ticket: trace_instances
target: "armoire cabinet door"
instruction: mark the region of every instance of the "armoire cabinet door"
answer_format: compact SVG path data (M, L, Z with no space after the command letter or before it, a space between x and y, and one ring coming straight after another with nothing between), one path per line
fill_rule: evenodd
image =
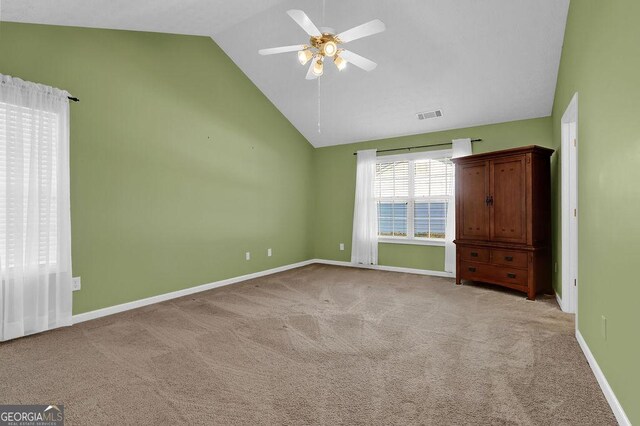
M464 239L473 239L488 240L490 235L489 216L489 209L487 203L487 198L489 187L489 162L480 162L478 163L472 163L459 166L458 181L456 187L457 195L459 202L459 210L458 215L460 224L458 230L459 238Z
M490 232L492 241L497 241L519 243L526 243L527 239L526 220L526 156L520 156L508 157L492 160L490 162L491 177L490 182L492 201L490 211Z

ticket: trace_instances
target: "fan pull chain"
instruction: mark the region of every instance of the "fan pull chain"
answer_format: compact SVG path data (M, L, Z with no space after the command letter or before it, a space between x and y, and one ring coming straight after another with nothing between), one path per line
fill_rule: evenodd
M318 111L317 116L318 114L318 120L317 125L318 133L321 134L321 106L320 87L321 83L320 82L321 78L317 78L318 90ZM326 7L326 0L322 0L322 25L326 25L325 13Z
M320 77L316 80L318 80L318 133L321 134L321 94L320 96L321 90L321 79ZM326 25L326 0L322 0L322 26Z
M321 109L320 96L320 78L317 78L318 86L318 115L318 120L317 124L318 128L318 133L321 134L321 130L320 113Z

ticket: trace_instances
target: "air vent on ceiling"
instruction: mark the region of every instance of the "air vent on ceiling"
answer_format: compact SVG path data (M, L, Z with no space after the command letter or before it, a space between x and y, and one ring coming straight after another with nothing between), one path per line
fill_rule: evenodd
M443 113L441 109L438 109L438 110L426 112L421 112L416 114L417 118L420 120L430 119L442 117Z

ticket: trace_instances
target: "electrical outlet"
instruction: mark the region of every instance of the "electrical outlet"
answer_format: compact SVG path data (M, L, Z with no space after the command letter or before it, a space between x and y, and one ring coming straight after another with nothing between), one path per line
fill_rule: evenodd
M269 248L267 250L267 256L270 257L272 256L272 250L273 249Z
M555 262L555 264L554 269L557 274L558 271L558 262Z
M81 290L81 277L76 277L72 278L72 291L77 291Z
M607 340L607 319L603 314L601 317L601 330L602 336L604 340Z
M246 252L245 255L246 260L249 261L251 258L251 254L250 252Z
M340 243L339 245L339 249L340 251L344 251L345 249L344 243Z

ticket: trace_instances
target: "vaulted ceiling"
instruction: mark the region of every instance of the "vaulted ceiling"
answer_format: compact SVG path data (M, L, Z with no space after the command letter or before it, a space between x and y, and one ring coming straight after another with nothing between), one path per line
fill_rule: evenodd
M320 0L163 0L147 1L113 0L3 0L0 19L10 21L211 36L240 68L309 141L316 147L546 116L551 115L569 0L353 0L349 1L327 0ZM267 56L258 55L259 48L308 43L308 37L285 12L292 8L304 10L316 25L331 27L339 32L373 19L381 19L387 26L386 32L349 43L349 49L378 63L375 71L365 72L351 65L341 72L328 65L320 80L305 80L306 69L297 62L296 53ZM428 120L417 120L415 113L442 108L444 117Z

